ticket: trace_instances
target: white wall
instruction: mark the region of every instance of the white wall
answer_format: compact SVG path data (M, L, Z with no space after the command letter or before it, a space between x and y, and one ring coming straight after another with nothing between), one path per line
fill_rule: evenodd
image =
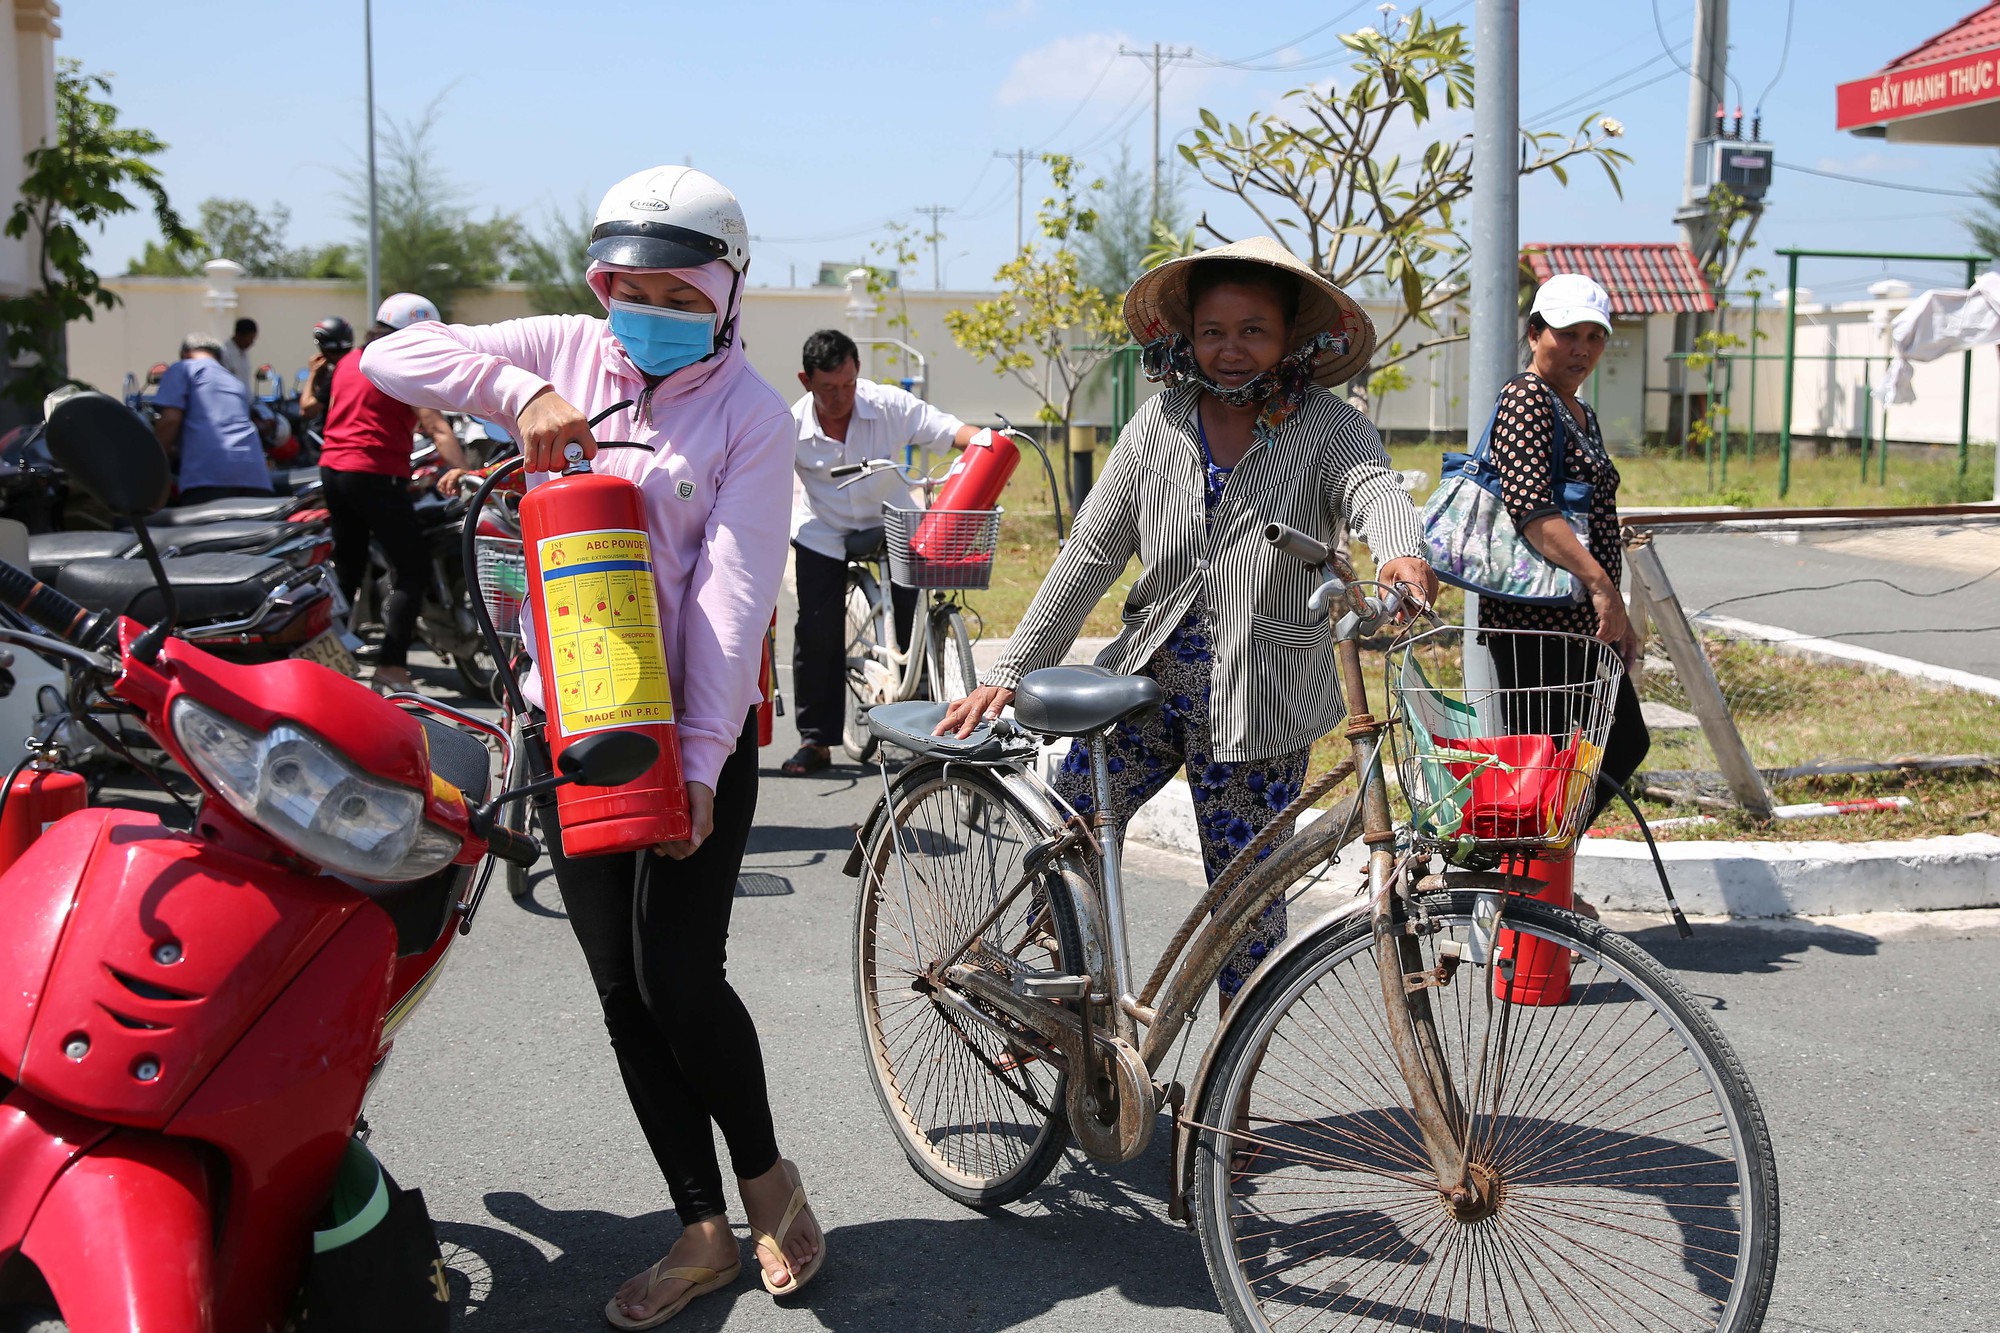
M6 77L0 85L0 163L8 164L0 176L0 218L4 218L18 201L20 173L25 154L53 139L55 119L54 52L59 6L51 0L12 0L5 17L0 17L0 70ZM31 252L27 241L0 237L0 295L20 295L31 279Z

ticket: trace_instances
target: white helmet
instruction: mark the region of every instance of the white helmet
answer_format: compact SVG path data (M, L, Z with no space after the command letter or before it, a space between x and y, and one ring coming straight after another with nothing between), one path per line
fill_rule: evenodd
M376 315L376 321L398 331L420 321L441 322L441 315L436 305L425 297L412 292L399 292L388 297L383 301Z
M612 186L597 209L587 251L589 259L635 269L692 269L720 258L741 276L749 260L747 224L737 198L724 186L703 172L684 166L659 166L633 175Z

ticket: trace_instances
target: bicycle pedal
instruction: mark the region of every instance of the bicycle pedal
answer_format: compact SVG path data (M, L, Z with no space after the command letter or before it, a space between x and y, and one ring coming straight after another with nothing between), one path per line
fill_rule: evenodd
M1091 979L1087 976L1045 973L1015 976L1012 983L1015 992L1025 997L1054 1000L1080 998L1089 992Z

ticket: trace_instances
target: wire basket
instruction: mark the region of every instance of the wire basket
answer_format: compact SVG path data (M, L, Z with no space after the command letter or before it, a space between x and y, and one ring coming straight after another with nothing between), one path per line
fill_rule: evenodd
M481 536L475 538L476 578L479 593L484 601L495 630L500 636L520 636L521 610L526 594L526 570L522 542L517 539Z
M905 509L884 504L883 521L893 583L911 588L945 590L986 589L990 583L1002 509L974 510Z
M1473 847L1498 852L1565 849L1579 839L1595 806L1596 785L1624 667L1613 649L1594 638L1560 633L1444 626L1405 639L1387 653L1388 687L1398 706L1398 726L1393 742L1417 840L1461 853Z

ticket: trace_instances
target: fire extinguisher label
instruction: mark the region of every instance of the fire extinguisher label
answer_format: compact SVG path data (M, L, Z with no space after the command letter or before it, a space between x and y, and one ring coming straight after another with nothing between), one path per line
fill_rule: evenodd
M536 555L542 575L542 599L553 660L544 672L553 682L553 703L560 731L567 736L640 724L672 722L673 714L647 534L633 530L604 530L568 534L539 541Z

